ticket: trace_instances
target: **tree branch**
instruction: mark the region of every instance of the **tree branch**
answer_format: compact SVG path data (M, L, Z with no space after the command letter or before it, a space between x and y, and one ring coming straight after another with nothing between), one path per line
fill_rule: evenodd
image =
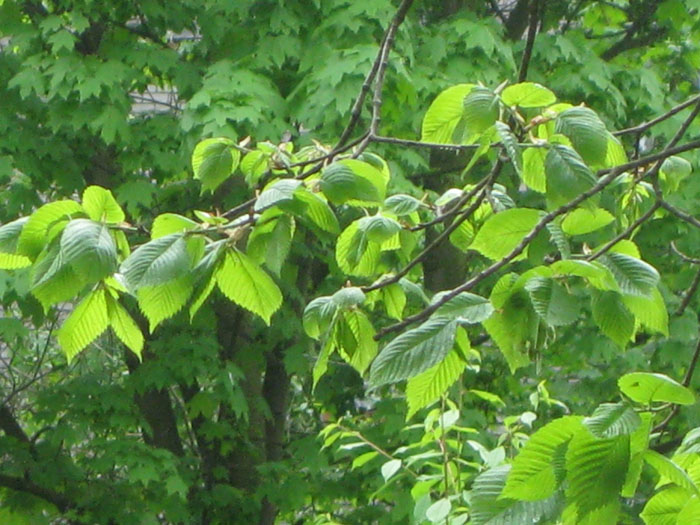
M526 79L529 65L539 24L539 16L540 0L531 0L529 8L529 25L526 44L521 61L518 78L518 82L524 82Z
M40 498L55 506L59 511L63 513L69 510L77 507L76 503L63 494L47 488L42 487L31 481L25 478L22 478L0 474L0 486L11 489L16 491L28 493Z
M686 108L692 105L700 102L700 95L697 95L675 106L665 113L647 122L642 123L638 125L613 132L613 135L618 136L629 134L633 134L642 133L659 123L664 121Z

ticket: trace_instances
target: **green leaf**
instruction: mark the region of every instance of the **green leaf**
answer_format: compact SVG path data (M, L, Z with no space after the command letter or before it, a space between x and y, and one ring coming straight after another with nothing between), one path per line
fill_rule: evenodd
M392 237L401 230L401 225L393 219L378 214L376 215L362 218L358 220L358 230L362 231L366 236L368 241L378 243L382 243Z
M608 145L608 133L604 124L595 112L588 108L579 106L570 108L563 111L557 116L555 128L555 132L563 134L571 140L574 148L588 165L602 165L605 158Z
M634 315L641 325L652 331L660 333L666 336L669 336L668 323L668 314L665 303L658 288L654 288L650 298L636 295L625 295L622 299L624 304Z
M534 227L540 219L541 214L539 210L524 208L512 208L489 217L477 234L470 248L493 260L501 259L510 253Z
M240 165L240 170L245 175L247 183L253 186L259 179L269 168L270 155L260 150L254 150L247 153L242 159Z
M408 405L406 420L410 419L416 412L438 400L461 375L467 364L456 350L451 350L442 361L407 381L406 390L406 398Z
M202 192L208 190L213 192L216 188L230 176L237 167L240 159L240 152L233 147L234 143L232 140L224 138L209 138L198 143L193 152L191 161L195 179L201 180L202 184Z
M600 439L587 432L579 432L571 439L566 455L566 477L568 484L566 492L567 500L576 505L580 519L589 513L618 499L620 490L624 482L629 462L629 436L625 435L611 438Z
M379 260L381 249L380 244L370 241L367 237L366 232L359 228L361 219L351 223L341 234L338 239L336 246L336 260L341 270L349 275L364 276L371 276L375 273Z
M390 317L397 320L401 320L404 309L407 301L406 294L401 286L397 283L390 284L382 289L382 299L384 303L387 314Z
M474 226L468 220L464 220L459 225L450 235L449 239L452 244L465 253L470 248L475 236Z
M161 322L175 315L184 307L191 295L193 290L191 277L188 275L184 275L167 282L155 285L143 286L138 289L137 294L139 306L149 322L149 329L152 333Z
M574 322L578 319L580 309L579 300L568 292L566 288L551 278L545 277L535 277L527 282L524 288L528 291L534 309L541 318L548 324L552 326L561 326L570 324Z
M366 300L366 295L359 287L345 287L333 294L330 299L336 306L345 309L352 308L361 304Z
M57 334L58 341L64 351L69 362L82 350L104 332L109 327L109 318L107 310L106 293L104 289L100 288L89 293L74 309L60 328Z
M96 281L114 273L117 268L117 253L115 241L111 235L107 225L86 219L74 219L67 224L61 236L59 253L52 266L57 271L61 266L70 264L76 272L88 281ZM53 272L49 271L43 278L49 279Z
M125 219L125 214L110 191L104 188L97 186L89 186L84 191L82 197L82 204L89 218L98 222L105 222L114 224L123 222Z
M623 375L618 381L618 385L621 391L632 400L639 403L647 405L657 402L673 403L683 405L691 405L695 403L695 396L691 390L665 375L656 373L636 372Z
M510 159L514 169L515 169L516 173L521 174L523 167L523 159L517 139L507 124L497 121L495 124L496 130L500 139L501 143L504 147L507 154Z
M317 339L329 329L338 305L329 297L318 297L310 302L304 310L302 319L305 332L312 338Z
M647 502L640 516L646 525L685 525L686 522L681 522L677 520L679 514L691 497L691 493L683 488L675 486L672 486L664 489L650 498Z
M453 139L456 143L462 142L463 138L467 138L481 133L494 125L499 115L499 109L498 98L490 89L479 86L474 86L464 99L463 104L464 110L461 121L456 127L454 132ZM460 127L465 128L460 131Z
M593 435L599 438L606 438L631 434L638 428L641 423L641 419L631 406L625 403L605 403L598 406L590 417L585 418L583 423Z
M576 416L565 416L549 423L534 433L515 458L501 497L527 501L534 501L550 497L561 483L564 477L561 458L565 455L568 444L575 434L583 430L582 422L583 418Z
M530 82L523 82L506 87L501 94L501 99L504 104L511 106L519 106L523 108L532 108L548 106L556 102L556 97L552 91L539 84Z
M413 377L430 368L442 360L453 347L457 323L449 318L435 317L430 319L418 327L403 333L388 343L381 351L373 363L370 372L370 383L374 386L396 382Z
M616 253L611 251L598 258L598 261L610 270L623 293L633 295L640 296L651 297L659 281L659 275L655 268L643 261L635 257L621 253Z
M441 92L431 104L428 109L423 119L421 135L421 141L426 142L447 143L451 143L454 131L464 112L464 102L465 98L475 86L474 84L461 84L451 87Z
M700 496L694 494L685 504L679 513L677 519L677 524L690 525L700 525Z
M644 462L644 454L648 447L650 433L652 429L653 414L649 413L639 413L641 423L634 432L630 435L630 464L622 491L621 496L625 498L634 496L641 475Z
M17 241L17 253L33 259L37 257L45 245L55 237L68 222L70 218L82 215L85 213L81 205L74 201L68 200L62 200L49 203L42 206L32 214L24 225Z
M283 209L289 209L290 212L295 213L303 219L307 219L321 229L328 232L336 234L340 231L337 218L327 202L322 197L315 193L310 192L305 187L301 186L295 192L293 198L293 204L299 205L292 208L291 205L282 205Z
M350 159L345 159L334 163L324 169L321 176L320 183L321 190L331 203L338 204L351 203L355 202L370 205L376 205L384 200L386 183L381 172L369 164L361 161Z
M432 523L439 523L444 522L447 517L450 513L452 506L449 498L442 498L433 503L426 511L426 518Z
M254 207L255 212L261 212L273 206L292 201L296 190L303 184L302 181L294 179L281 179L268 184L256 200Z
M287 215L280 215L277 210L270 210L263 214L250 234L248 238L247 251L248 255L257 261L263 263L278 277L291 248L295 228L294 219ZM276 219L265 215L271 212L277 214Z
M597 230L606 226L615 220L613 216L607 210L600 208L587 209L585 208L579 208L572 211L566 215L562 222L562 230L569 235L583 235Z
M529 188L540 193L545 193L547 190L545 166L545 161L548 151L545 147L530 147L525 149L522 155L522 169L520 174L523 181Z
M222 266L216 272L217 285L224 295L237 304L259 316L269 325L271 316L278 310L282 303L282 295L276 283L258 266L246 255L236 250L229 250Z
M404 216L409 215L419 210L424 205L421 201L409 195L403 194L396 194L387 198L384 202L384 210L385 210L397 216Z
M191 265L191 260L184 237L182 233L173 233L153 240L137 248L121 265L120 272L124 277L129 288L135 290L145 286L155 286L178 278L189 272Z
M142 333L135 321L131 317L127 311L110 295L106 294L106 300L107 312L110 325L119 339L135 354L140 358L144 343L144 338Z
M489 300L480 296L466 292L463 292L458 295L439 307L434 316L441 316L453 318L459 318L460 322L472 324L480 323L487 319L492 315L494 308ZM442 298L443 293L437 293L433 299L434 302Z
M374 338L375 331L371 323L364 313L356 309L344 311L339 315L335 329L334 342L337 346L338 353L362 376L376 355L378 346Z
M665 189L671 192L677 191L682 181L689 176L692 171L692 165L686 160L680 157L672 156L665 159L660 168L660 177L664 184Z
M24 226L30 217L24 217L0 226L0 253L7 254L14 254L17 249L18 240Z
M552 207L559 207L569 202L595 185L596 179L591 171L581 158L577 152L567 146L560 144L553 144L548 150L545 160L545 170L547 181L547 199Z
M602 166L608 168L618 166L628 162L628 158L624 148L620 141L616 137L609 133L608 132L607 145L605 160Z
M385 482L387 482L392 477L401 469L402 463L401 459L391 459L383 464L381 467L381 472Z
M512 372L523 366L529 365L528 348L535 335L539 322L537 315L532 308L527 294L519 291L509 296L505 303L499 306L494 302L493 293L491 300L494 307L498 309L488 319L483 322L483 326L502 352Z
M511 465L503 465L488 470L480 474L474 481L470 496L470 509L471 519L470 524L477 525L531 525L535 523L551 523L560 512L561 500L559 492L546 500L532 501L518 501L501 497L502 492Z
M32 265L32 261L26 256L0 252L0 270L12 270L27 267Z
M153 222L151 229L151 239L154 240L168 235L192 230L198 227L198 223L186 217L172 213L166 213L157 216Z
M660 483L665 484L671 482L687 490L696 495L700 495L700 492L686 472L678 464L654 450L649 449L644 452L644 461L654 468L661 477Z
M633 315L625 306L619 293L608 291L596 292L592 294L592 312L594 321L604 334L620 346L624 348L634 335L635 331L635 320Z

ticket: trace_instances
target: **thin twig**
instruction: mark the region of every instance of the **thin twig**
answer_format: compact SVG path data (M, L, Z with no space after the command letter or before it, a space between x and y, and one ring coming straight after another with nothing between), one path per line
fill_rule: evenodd
M626 238L632 234L636 228L648 220L661 205L659 201L655 201L651 208L630 225L622 232L606 243L585 259L589 261L593 261L608 251L621 240Z
M677 248L675 241L671 241L670 245L673 252L681 258L685 262L695 265L700 265L700 258L695 258L687 255Z
M683 298L678 308L675 313L676 316L681 316L688 307L700 284L700 270L698 270L691 284L684 294Z
M638 125L613 132L613 135L618 136L637 133L642 133L659 123L664 121L686 108L696 103L700 102L700 95L697 95L687 100L686 101L675 106L665 113L647 122Z

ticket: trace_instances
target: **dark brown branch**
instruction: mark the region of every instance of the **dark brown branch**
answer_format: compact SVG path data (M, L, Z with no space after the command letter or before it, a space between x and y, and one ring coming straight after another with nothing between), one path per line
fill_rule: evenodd
M8 488L16 491L28 493L44 500L55 506L59 511L63 513L78 506L65 495L50 489L40 486L33 482L27 479L0 474L0 486Z
M660 0L646 0L635 4L631 4L627 15L635 14L637 15L629 26L624 37L614 44L601 54L601 58L606 61L612 59L621 53L639 46L646 45L663 34L664 30L661 28L650 28L650 22L658 7ZM629 12L636 6L640 10L636 13ZM646 28L647 34L639 35Z
M675 241L671 241L670 246L673 252L678 256L685 262L695 265L700 265L700 258L695 258L688 255L679 250L675 243Z
M689 224L695 227L700 229L700 221L691 215L680 209L672 205L665 201L661 201L660 206L672 214Z
M614 132L613 135L620 136L630 134L642 133L659 123L664 121L678 113L684 109L692 105L700 102L700 95L697 95L675 106L665 113L651 120L632 127L627 128Z
M0 428L7 435L14 438L20 442L29 444L30 440L28 436L21 427L14 416L12 412L7 405L3 404L0 407Z
M523 82L526 80L535 40L538 29L540 16L539 15L540 0L531 0L529 8L529 25L526 43L519 70L518 82Z

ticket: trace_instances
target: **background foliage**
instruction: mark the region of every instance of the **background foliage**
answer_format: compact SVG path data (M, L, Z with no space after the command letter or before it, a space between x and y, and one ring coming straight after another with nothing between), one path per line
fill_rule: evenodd
M375 342L371 334L424 311L437 292L454 289L505 257L543 217L588 190L613 166L660 152L681 128L683 145L695 142L699 61L697 1L417 2L397 21L397 4L388 1L328 2L22 2L0 2L0 251L1 339L0 514L4 523L438 523L601 522L692 523L698 506L697 410L692 393L698 331L698 191L693 147L665 164L634 164L592 203L536 235L525 254L425 320ZM347 143L371 130L362 157L323 166L311 161L330 152L356 115L361 116ZM596 259L612 276L582 260L624 231L634 238ZM468 220L419 260L414 257L445 231L460 208ZM652 120L687 99L686 109L620 135L620 146L609 133ZM374 65L381 71L364 102L353 108ZM510 273L558 264L556 278L540 270L519 281ZM430 148L409 141L481 144L485 147ZM373 286L374 280L414 265L390 286ZM554 144L546 153L530 146L540 138ZM556 100L586 107L542 109ZM390 26L397 32L391 46L381 45ZM525 79L547 88L510 87Z

